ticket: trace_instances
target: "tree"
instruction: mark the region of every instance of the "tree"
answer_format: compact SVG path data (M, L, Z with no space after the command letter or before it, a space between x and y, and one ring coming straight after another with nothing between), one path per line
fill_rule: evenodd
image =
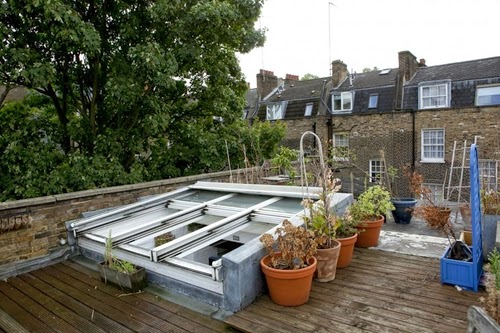
M299 80L307 80L316 79L320 77L318 76L313 74L307 73Z
M375 66L371 69L367 67L362 70L363 73L369 73L367 72L377 71L379 70L377 66Z
M126 171L130 171L136 161L161 147L165 150L181 151L187 149L186 138L201 137L214 130L213 116L222 117L225 125L229 126L240 117L244 104L245 83L235 53L244 53L264 43L263 31L253 29L263 4L263 0L190 0L184 1L162 0L143 0L139 1L101 0L82 1L70 0L2 0L0 8L0 29L3 39L0 49L0 83L6 86L23 85L50 98L60 129L59 143L65 155L78 152L87 157L98 156L119 161ZM184 159L171 156L171 164L183 172Z

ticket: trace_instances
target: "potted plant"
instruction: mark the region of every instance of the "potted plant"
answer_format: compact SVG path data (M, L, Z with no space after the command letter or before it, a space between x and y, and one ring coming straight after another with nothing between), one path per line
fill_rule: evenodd
M413 214L413 210L417 202L413 197L403 197L399 195L398 186L396 182L399 177L399 169L391 165L386 167L386 171L388 171L384 173L383 183L380 185L384 185L389 192L391 197L391 201L395 208L392 213L395 223L402 224L409 224L411 220ZM380 150L381 158L385 166L385 154L384 150ZM406 174L407 167L403 167L403 174Z
M337 263L337 268L343 268L347 267L351 263L354 251L354 247L358 237L358 232L357 223L352 217L348 211L343 216L337 217L336 223L337 227L336 233L337 237L336 239L341 245L339 256Z
M411 197L399 197L397 189L396 181L399 170L391 165L387 170L387 175L391 179L386 183L388 184L387 188L391 195L391 201L395 208L392 213L395 223L402 224L410 224L413 213L414 208L417 202L418 201Z
M339 191L341 187L340 183L332 175L330 169L324 168L320 182L323 190L319 193L319 198L316 202L308 198L304 199L302 203L306 213L302 217L305 223L306 229L312 232L317 245L317 252L315 256L318 262L314 280L321 282L328 282L335 279L338 258L341 250L341 244L336 240L337 218L334 208L331 203L333 195Z
M112 284L121 289L130 292L136 292L143 289L147 286L147 281L146 270L142 267L137 266L127 261L118 259L112 254L112 246L111 229L109 235L106 241L104 256L104 261L98 264L98 268L103 282Z
M482 229L483 227L483 252L486 257L494 249L496 240L497 231L497 224L500 219L500 192L495 191L491 189L481 191L481 205L483 212Z
M277 227L275 233L276 239L270 234L266 233L261 236L260 240L267 249L268 254L262 258L260 262L261 268L265 276L271 300L277 304L285 306L297 306L305 303L308 301L314 273L317 265L317 261L315 257L317 246L313 233L303 227L293 225L290 221L285 219L281 226Z
M379 185L375 185L364 191L350 207L349 211L359 231L358 237L355 245L358 247L370 247L377 246L381 228L384 222L384 216L388 211L392 211L394 207L391 201L390 194L385 187Z
M485 267L484 281L485 283L486 296L480 298L480 301L482 309L474 306L469 309L468 317L469 323L469 332L500 332L500 254L495 248L488 256L488 263Z

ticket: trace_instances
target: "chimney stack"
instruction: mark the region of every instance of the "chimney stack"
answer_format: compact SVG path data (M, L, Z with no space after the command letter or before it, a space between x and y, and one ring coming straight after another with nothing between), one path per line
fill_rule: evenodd
M259 73L256 76L257 90L257 94L262 97L262 98L266 96L278 86L278 80L277 76L275 76L273 71L272 71L261 69Z
M299 76L297 75L290 74L286 74L284 83L288 85L288 84L292 84L297 81L299 81Z
M334 60L332 63L332 84L333 88L337 87L348 77L349 73L347 69L347 65L340 60Z
M402 100L401 102L403 88L404 84L408 81L414 76L418 69L420 65L417 61L415 56L409 51L400 51L398 54L399 65L398 72L397 84L396 99L396 109L400 109L402 106ZM425 67L425 59L424 62Z
M426 67L426 60L423 58L422 57L419 61L419 62L418 66L421 67Z

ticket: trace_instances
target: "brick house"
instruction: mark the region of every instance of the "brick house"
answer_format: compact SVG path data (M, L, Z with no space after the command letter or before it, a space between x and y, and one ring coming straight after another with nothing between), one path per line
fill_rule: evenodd
M332 77L297 82L289 75L281 82L277 79L271 82L275 88L261 89L260 101L254 107L255 113L248 113L248 118L257 117L261 120L284 121L288 126L288 132L283 144L297 149L301 134L308 129L319 135L327 149L338 155L334 162L337 174L348 186L343 189L357 193L363 190L366 184L374 181L386 171L379 151L384 150L386 164L399 168L403 165L413 166L437 192L441 192L449 176L454 144L456 143L456 160L463 155L457 148L462 148L465 139L468 145L476 139L483 164L483 177L492 184L497 184L500 155L500 57L467 61L435 66L427 66L424 59L417 61L416 57L407 50L398 53L399 67L363 73L348 73L346 64L338 60L332 62ZM408 186L400 173L397 179L397 188L402 196ZM257 94L262 73L273 73L268 71L261 71L257 77Z

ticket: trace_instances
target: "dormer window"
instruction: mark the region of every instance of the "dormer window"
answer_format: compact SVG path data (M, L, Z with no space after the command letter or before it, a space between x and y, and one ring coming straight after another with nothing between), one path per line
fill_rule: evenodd
M425 109L436 108L449 107L450 103L450 82L441 82L434 84L424 83L419 86L419 109Z
M476 90L476 106L500 105L500 86L478 86Z
M342 92L340 93L334 93L332 97L333 112L334 111L340 112L343 111L351 111L352 109L353 101L353 97L354 93L350 92Z
M374 109L378 107L378 94L370 94L369 99L368 108L370 109Z
M268 104L267 106L266 113L266 120L274 120L283 119L285 106L286 106L286 102L284 100L284 102Z
M306 108L305 106L305 111L304 116L308 117L312 115L313 105L313 103L307 103Z

